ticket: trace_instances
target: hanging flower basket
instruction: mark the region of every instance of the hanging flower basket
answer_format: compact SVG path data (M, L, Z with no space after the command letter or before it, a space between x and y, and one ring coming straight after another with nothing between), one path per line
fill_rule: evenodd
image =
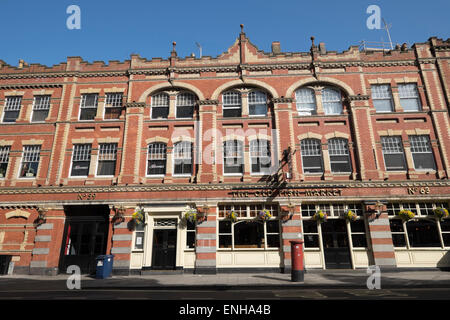
M434 211L435 217L441 221L445 218L447 218L449 217L449 213L447 209L441 207L437 207Z
M266 221L273 217L272 216L269 210L265 209L263 210L258 213L258 217L264 221Z
M408 210L401 210L398 214L403 221L408 221L414 218L415 216L415 215L412 211Z
M347 210L344 215L345 219L349 221L355 221L357 219L357 215L352 211L351 210Z
M132 214L132 218L137 226L143 224L145 225L145 213L143 208L139 208Z
M184 218L188 221L192 223L194 223L197 219L199 215L197 210L192 208L188 208L184 213Z
M226 218L230 219L232 222L236 222L237 220L237 215L235 211L231 211L226 214Z
M327 214L325 213L321 210L320 210L313 215L313 219L321 223L327 220Z

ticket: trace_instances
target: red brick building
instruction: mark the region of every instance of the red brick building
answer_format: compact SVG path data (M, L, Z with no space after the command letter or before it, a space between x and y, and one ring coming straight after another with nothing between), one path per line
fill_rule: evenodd
M175 42L169 59L154 58L149 60L133 54L130 60L88 63L79 57L69 57L66 62L50 67L22 62L16 67L0 62L0 255L11 255L15 273L55 274L75 263L87 273L95 268L95 257L100 254L115 254L114 273L141 273L155 268L213 273L241 269L290 270L290 240L305 239L305 268L363 268L374 264L386 267L449 267L450 219L436 217L441 208L448 208L450 199L450 136L449 115L450 87L450 41L433 38L408 48L403 46L390 51L360 51L356 45L341 53L326 50L323 43L316 46L313 39L310 52L281 52L280 43L273 42L270 54L259 50L242 30L234 44L218 57L177 57ZM138 225L132 215L136 211L143 214L146 223ZM327 214L326 222L316 221L314 215L320 211ZM399 211L414 213L412 220L401 219ZM192 222L184 217L189 212L198 214Z

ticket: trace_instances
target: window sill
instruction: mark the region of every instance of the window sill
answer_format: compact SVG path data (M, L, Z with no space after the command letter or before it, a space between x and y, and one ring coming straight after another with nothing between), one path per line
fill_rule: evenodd
M278 251L282 248L217 248L217 251L223 251L227 252L232 251Z
M448 251L448 247L443 247L445 248L439 247L429 247L417 248L419 247L409 248L409 249L405 247L394 247L394 251L398 250L399 251Z
M236 174L224 173L224 175L223 173L224 177L241 177L244 175L242 174Z
M405 174L408 172L406 171L386 171L387 174Z
M164 175L146 175L146 178L152 179L153 178L163 178L166 176Z

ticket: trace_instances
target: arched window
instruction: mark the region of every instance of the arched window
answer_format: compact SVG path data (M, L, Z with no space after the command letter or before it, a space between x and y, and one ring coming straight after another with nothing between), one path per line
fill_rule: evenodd
M323 173L323 162L322 155L321 144L320 140L308 138L301 140L301 152L303 167L303 173Z
M296 107L299 115L313 115L317 113L317 109L315 95L314 90L309 88L300 88L302 89L298 89L295 93L296 101Z
M193 118L194 111L195 97L193 94L185 92L178 95L177 94L176 103L176 118Z
M148 146L148 156L147 175L164 175L166 172L166 152L167 148L165 143L150 143Z
M255 139L250 142L250 149L251 171L252 173L263 174L268 174L271 166L271 161L270 144L268 140L263 140Z
M333 138L328 141L328 147L330 160L331 170L333 172L351 172L352 170L350 155L348 147L348 143L347 139L339 138Z
M151 117L152 119L156 119L160 118L167 119L169 112L169 97L167 94L163 93L158 93L160 94L153 95L151 98Z
M174 165L173 175L190 176L193 170L192 151L192 143L184 141L183 142L179 142L174 145L173 153Z
M265 116L267 113L267 97L266 93L259 91L251 91L248 96L249 110L249 115L260 116Z
M241 93L236 91L227 91L229 92L225 92L222 96L223 101L222 102L223 113L223 117L240 117L242 113L242 106Z
M241 141L235 140L228 140L223 143L224 155L224 165L223 163L224 170L224 174L243 174L244 170L244 159L243 154L244 156L243 144Z
M342 108L342 103L341 92L338 90L331 88L327 87L323 89L322 90L322 99L324 112L327 116L328 115L342 114L343 106Z

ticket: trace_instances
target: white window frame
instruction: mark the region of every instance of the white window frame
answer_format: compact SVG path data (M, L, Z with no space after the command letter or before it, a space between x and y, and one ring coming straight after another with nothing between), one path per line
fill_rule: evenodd
M321 90L322 97L322 102L323 110L325 115L342 115L343 113L342 94L340 90L330 87L326 87ZM339 112L335 113L336 112L326 112L328 111L326 107L328 105L336 105L339 104Z
M390 84L375 84L371 86L371 96L376 113L391 113L395 111L395 108L393 100L392 90ZM378 111L375 106L375 101L378 101L376 100L383 101L389 101L390 103L390 109L389 111L381 110L383 111ZM383 87L389 89L386 91L382 91ZM387 96L386 92L388 92Z
M195 108L195 95L189 92L181 92L176 96L175 107L175 118L178 119L192 119L194 118ZM192 107L193 112L192 113L192 117L179 117L178 114L178 107ZM179 103L183 103L181 104L179 106Z
M405 246L394 246L395 251L396 249L404 250L410 250L445 249L450 247L450 246L446 246L442 235L445 234L450 233L450 231L442 231L441 226L441 222L438 220L434 220L434 214L429 215L422 212L425 208L420 205L425 203L432 206L433 210L439 207L444 207L449 208L449 204L445 202L443 203L431 202L433 203L423 202L413 202L403 203L399 202L397 203L390 203L387 205L393 205L397 206L397 212L393 215L389 215L389 220L397 220L401 221L402 225L403 231L393 232L391 231L392 234L403 234L405 241ZM415 219L421 219L436 222L436 228L438 232L438 236L440 243L440 247L412 247L410 244L408 232L406 224L407 224L407 221L403 221L399 218L398 213L401 210L412 210L415 214Z
M74 178L87 178L89 174L91 164L92 148L92 144L87 143L85 144L74 144L73 147L71 162L69 174L69 177ZM81 155L85 157L88 155L88 160L84 160L78 156L77 157L78 159L76 160L77 162L82 161L89 161L88 175L84 176L73 176L72 173L72 169L74 161L75 153L77 146L87 146L89 147L85 149L87 150L80 150ZM89 154L84 151L89 150Z
M257 204L248 205L242 204L222 204L218 206L218 211L221 212L221 207L225 207L225 215L228 211L227 207L231 210L235 210L235 206L240 207L245 207L245 217L238 216L238 221L234 222L231 222L231 233L220 233L219 223L222 221L228 221L227 217L221 217L219 213L217 220L217 238L216 245L218 251L247 251L251 250L258 251L277 251L281 250L283 245L282 238L282 234L280 216L281 214L277 204L263 204L259 203ZM278 233L268 233L267 230L267 225L264 221L258 222L263 224L264 240L264 248L235 248L234 234L235 232L235 225L239 223L243 223L248 222L255 221L255 217L250 215L250 206L260 206L264 209L269 210L272 215L271 221L278 221L279 231ZM278 247L268 247L267 239L267 235L272 235L274 234L278 234L280 246ZM231 248L220 248L220 235L231 235ZM240 213L244 210L239 210Z
M133 230L132 247L132 252L144 252L146 245L146 233L147 229L146 225L144 225L140 224L142 225L136 226L135 230ZM142 249L138 248L136 248L136 243L137 235L142 233ZM142 228L140 227L144 228L142 230L138 230L138 228Z
M194 169L193 153L194 153L193 147L193 143L188 141L182 141L175 143L173 148L172 155L172 176L177 177L191 177L193 173ZM175 171L176 161L174 160L186 160L188 159L192 160L191 161L191 172L188 174L176 174ZM186 157L177 157L177 150L176 150L179 145L189 145L190 153L189 157L185 156ZM183 155L186 155L186 152L184 148L180 146Z
M38 173L40 165L40 159L41 145L26 145L24 146L23 147L23 153L22 157L18 174L18 178L21 179L35 179L38 177ZM21 173L23 168L24 163L35 163L37 162L38 163L36 171L35 176L31 177L21 177Z
M103 178L114 177L117 165L117 158L118 144L116 143L100 143L99 146L97 159L95 171L95 177L99 177ZM101 161L114 161L115 163L114 170L114 174L112 175L99 175L98 173L99 165ZM112 152L107 152L107 151L111 151Z
M421 102L420 97L416 83L407 83L403 84L398 84L398 88L400 104L405 112L418 112L422 110ZM417 108L418 109L411 110L407 110L405 109L403 103L402 105L402 100L406 100L404 99L411 100L416 100Z
M163 142L161 142L155 141L157 142L152 142L147 145L147 149L146 170L146 177L164 177L167 173L167 144ZM148 169L149 169L148 165L150 160L164 160L166 161L165 166L165 174L148 174ZM162 146L163 145L165 150L164 157L165 158L158 158L152 159L153 155L162 155L163 153L154 152L152 151L161 151L162 149L161 145ZM157 149L153 148L151 153L150 146L151 145L157 145Z
M300 116L307 116L316 115L317 113L317 102L314 89L305 87L304 88L300 88L295 91L296 102L296 106L297 114ZM309 108L302 108L302 106L307 105L312 105L310 104L314 104L314 108L313 109ZM307 99L311 98L312 96L312 99L305 101L305 99ZM308 94L305 93L308 92Z
M410 142L410 149L414 167L415 170L420 171L434 171L437 169L436 165L436 159L435 159L430 139L429 135L409 135L408 138ZM416 164L414 158L415 153L416 154L430 154L433 159L434 167L435 168L416 168ZM417 145L415 144L412 143L417 143Z
M245 159L244 142L240 140L234 139L235 140L230 139L223 142L222 146L223 148L223 167L222 165L223 171L223 175L226 176L243 176L245 172ZM238 165L242 167L242 173L225 173L225 169L226 159L228 158L235 159L240 159L241 163ZM227 149L226 145L230 142L232 142L233 151L237 153L237 157L226 157L226 153ZM239 148L241 152L240 154L239 152Z
M261 167L261 159L269 159L269 163L271 167L272 165L271 150L270 151L271 146L270 141L267 139L255 139L250 141L249 145L250 167L250 171L252 175L266 175L270 174L270 167L265 171L253 171L253 159L260 159L260 169ZM258 154L254 157L253 155L254 153ZM263 146L267 147L264 151ZM256 146L256 150L254 150L255 148ZM265 151L265 156L264 154Z
M314 138L305 138L300 141L301 154L302 164L302 172L307 175L321 175L325 172L323 154L321 140ZM304 157L318 157L320 154L321 162L321 167L322 171L320 172L305 172ZM307 154L305 153L309 153L313 150L311 148L312 145L308 143L308 145L303 145L304 140L306 144L306 142L313 142L318 145L319 154L314 155L312 154Z
M35 123L43 123L48 118L50 110L50 105L51 95L35 95L33 101L32 113L31 114L30 122ZM33 121L33 118L35 111L45 111L43 110L47 110L48 113L47 114L46 119L39 121ZM36 104L37 98L40 98L44 100L44 103L42 103L38 105Z
M3 177L0 177L0 179L5 179L7 175L9 167L9 155L11 150L11 146L7 145L8 146L0 146L0 164L6 164L6 169Z
M103 111L103 119L109 121L115 121L120 120L120 116L119 118L107 119L105 117L107 108L123 108L123 93L121 92L114 92L112 93L106 93L105 95L105 99Z
M152 95L151 98L150 118L152 120L156 120L167 119L170 113L170 96L166 93L157 93L159 94ZM153 108L167 108L168 113L167 111L168 116L165 118L153 118ZM167 105L161 103L163 99L167 101Z
M94 107L90 106L86 107L86 99L88 95L92 95L95 96L95 109L97 114L98 106L98 102L99 94L97 93L90 93L86 94L83 94L81 95L80 104L79 110L78 121L95 121L95 114L94 119L82 120L79 118L81 117L82 109L94 109Z
M11 124L16 123L17 120L20 116L21 107L22 103L22 96L6 96L5 99L4 109L3 110L2 123ZM17 117L14 122L4 122L6 113L10 111L18 111L19 113Z
M238 91L227 91L222 94L222 116L225 118L237 118L242 117L242 108L243 110L242 101L242 94ZM224 111L227 110L235 110L233 109L238 109L241 111L241 115L238 117L225 117L224 115Z
M401 136L381 136L380 138L382 149L383 158L385 171L388 172L403 172L407 171L408 167L407 163L406 158L404 147ZM386 165L385 154L402 154L403 157L404 169L401 168L392 170L388 170L387 166ZM394 138L400 142L401 152L395 150L395 148L392 148L392 141L386 141L387 143L386 148L383 147L383 141L384 139L389 140L395 139Z
M253 90L248 93L248 110L249 116L254 117L266 117L268 113L268 110L267 95L264 91ZM261 105L264 104L266 109L266 110L265 114L251 114L251 108L249 108L253 105Z
M349 147L348 142L348 140L344 138L332 138L328 140L328 149L330 165L330 169L333 174L347 174L352 172L353 171L353 167L351 159ZM332 156L347 156L348 162L350 167L350 171L333 171L332 166L333 163L343 163L343 161L332 161ZM329 147L332 146L331 148Z

